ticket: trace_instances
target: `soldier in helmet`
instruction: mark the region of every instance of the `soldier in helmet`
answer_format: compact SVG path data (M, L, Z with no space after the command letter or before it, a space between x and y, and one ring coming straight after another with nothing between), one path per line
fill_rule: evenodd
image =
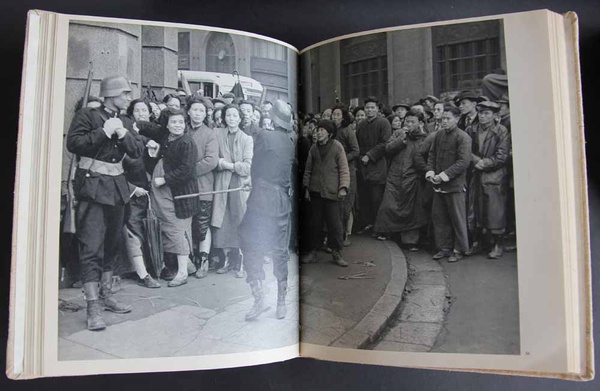
M262 282L266 277L263 269L264 255L270 255L273 263L273 271L278 283L278 293L276 315L279 320L286 316L285 298L287 289L288 265L289 256L288 243L289 218L291 211L291 202L290 193L292 171L295 155L292 127L292 112L290 106L282 100L278 100L273 103L269 114L275 130L258 132L255 136L254 158L251 170L252 190L247 202L247 209L240 227L244 268L247 273L247 281L250 285L254 299L254 305L246 316L246 320L252 320L271 308L265 305Z
M79 255L81 266L81 275L87 306L87 326L89 330L101 330L107 327L100 314L103 305L105 310L120 313L131 312L131 306L117 301L112 295L112 278L114 262L118 249L119 237L123 229L125 204L129 203L130 191L124 172L122 162L125 155L135 159L140 157L144 149L144 142L132 133L132 120L120 113L128 107L131 100L131 87L124 77L112 76L101 80L100 97L104 98L104 104L98 108L84 108L77 112L71 123L67 137L67 149L77 156L78 161L74 181L75 197L77 201L76 216L76 236L79 243Z

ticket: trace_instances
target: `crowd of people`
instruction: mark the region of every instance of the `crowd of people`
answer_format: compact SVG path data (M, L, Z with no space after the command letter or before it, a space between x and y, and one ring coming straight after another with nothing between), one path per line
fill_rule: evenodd
M300 236L302 253L301 262L307 264L316 262L316 250L323 250L332 254L332 262L342 267L349 265L341 255L343 247L351 245L351 233L368 234L379 240L393 239L410 252L434 242L436 248L433 258L455 262L468 255L485 251L490 259L502 258L504 251L515 251L515 217L512 173L510 109L507 93L494 101L473 91L462 91L452 98L442 99L429 95L412 104L397 104L389 108L379 103L376 97L368 97L362 106L351 108L341 103L320 113L303 115L298 146L301 194L302 230Z
M125 249L127 261L136 274L138 284L151 289L161 288L161 278L172 288L186 284L190 275L202 280L211 270L218 274L232 273L248 282L255 300L245 319L252 320L269 309L263 298L264 264L271 262L278 286L276 316L285 318L289 249L299 250L303 264L315 263L317 249L332 253L332 262L341 267L349 266L342 256L343 248L352 245L351 234L369 234L380 241L394 239L409 251L417 251L433 240L436 250L432 258L452 262L485 250L489 258L500 259L505 251L517 248L505 239L514 238L515 230L510 131L510 108L507 95L493 101L473 91L465 91L445 100L429 95L413 104L397 104L389 109L372 96L362 106L350 108L340 103L317 114L303 114L298 121L289 103L279 100L259 105L230 93L213 99L179 90L159 100L147 98L132 99L132 90L126 78L115 76L102 79L99 98L91 97L78 103L67 136L64 162L72 168L64 176L62 215L72 209L76 226L71 247L66 239L61 244L62 252L75 248L79 276L87 303L87 327L92 331L106 328L100 309L127 314L133 308L113 297L113 275L120 248ZM159 218L164 268L149 272L148 232L144 222L151 211ZM296 225L296 204L299 216L298 232L292 232ZM68 197L70 185L74 196Z
M281 319L286 316L285 300L287 284L292 203L292 178L295 160L294 114L291 105L281 100L263 102L261 106L229 93L213 99L198 93L188 95L181 89L159 101L146 98L131 99L132 90L125 77L113 76L101 80L100 98L88 97L85 108L80 101L66 137L67 163L72 162L72 175L65 175L63 212L73 208L76 229L74 235L79 266L79 276L87 304L87 327L91 330L102 330L107 327L100 314L102 309L120 313L132 312L132 306L121 302L113 296L113 275L119 247L125 247L128 259L136 273L138 284L148 288L161 288L160 279L167 281L170 288L186 284L190 275L202 280L211 269L220 275L233 271L238 278L246 278L254 297L254 305L246 315L246 320L252 320L270 308L265 305L262 284L265 278L264 263L271 262L278 285L276 316ZM144 223L150 209L158 217L164 257L164 268L153 277L148 269L148 237ZM74 191L73 203L67 198L69 185Z

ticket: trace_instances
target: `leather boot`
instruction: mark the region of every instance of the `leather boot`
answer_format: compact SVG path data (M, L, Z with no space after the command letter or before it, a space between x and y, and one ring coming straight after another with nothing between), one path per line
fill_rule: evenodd
M250 311L246 314L245 319L247 321L252 320L256 318L261 314L269 310L271 308L265 305L264 300L264 295L262 287L262 281L255 280L249 282L254 298L254 302L253 306Z
M105 310L117 313L127 313L131 312L132 308L130 305L117 301L113 296L112 291L112 272L103 272L101 280L100 293L100 297L104 302L104 308Z
M277 319L281 319L285 318L286 314L286 306L285 301L287 290L287 279L282 281L278 281L278 295L277 300L276 315Z
M335 250L334 250L332 254L332 262L339 266L343 267L347 267L348 265L348 263L344 260L343 259L339 251Z
M98 331L106 329L106 325L100 314L101 309L101 305L99 299L99 287L97 282L88 282L83 284L83 287L85 298L87 305L87 326L88 330L93 331Z

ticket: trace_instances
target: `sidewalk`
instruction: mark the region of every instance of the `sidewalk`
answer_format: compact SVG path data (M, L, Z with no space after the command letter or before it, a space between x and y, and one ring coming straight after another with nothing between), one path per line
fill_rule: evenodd
M85 303L80 289L63 289L59 291L59 298L80 305L83 309L73 313L59 311L59 360L164 357L236 353L288 346L297 342L299 316L297 302L298 270L297 259L294 255L289 264L289 292L287 296L288 312L286 319L278 320L275 316L277 284L272 274L272 264L264 265L267 278L265 282L266 302L272 308L255 321L246 322L244 316L251 308L253 300L249 286L244 279L238 279L233 272L220 276L211 271L203 280L190 276L186 285L171 289L161 279L162 288L150 289L139 286L133 280L121 280L121 290L115 294L116 298L133 306L133 311L128 314L116 314L104 311L102 315L108 326L104 331L93 332L86 330L86 318Z
M302 342L329 346L349 348L362 348L375 341L392 316L401 301L407 277L406 259L401 251L393 241L378 241L368 236L351 236L352 245L342 251L343 258L349 263L349 267L342 268L331 263L331 255L318 251L318 263L305 265L301 265L301 319L302 325L301 336ZM351 279L339 279L344 276L361 275L369 278Z

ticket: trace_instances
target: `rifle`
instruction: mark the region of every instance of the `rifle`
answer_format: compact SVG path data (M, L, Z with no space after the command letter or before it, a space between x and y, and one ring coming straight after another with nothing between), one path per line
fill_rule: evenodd
M67 233L76 234L76 229L75 219L76 213L75 214L76 203L73 185L78 159L78 155L72 154L70 162L67 184L67 204L63 221L63 232ZM89 97L93 80L93 63L90 61L88 75L84 92L82 107L83 108L87 107Z

